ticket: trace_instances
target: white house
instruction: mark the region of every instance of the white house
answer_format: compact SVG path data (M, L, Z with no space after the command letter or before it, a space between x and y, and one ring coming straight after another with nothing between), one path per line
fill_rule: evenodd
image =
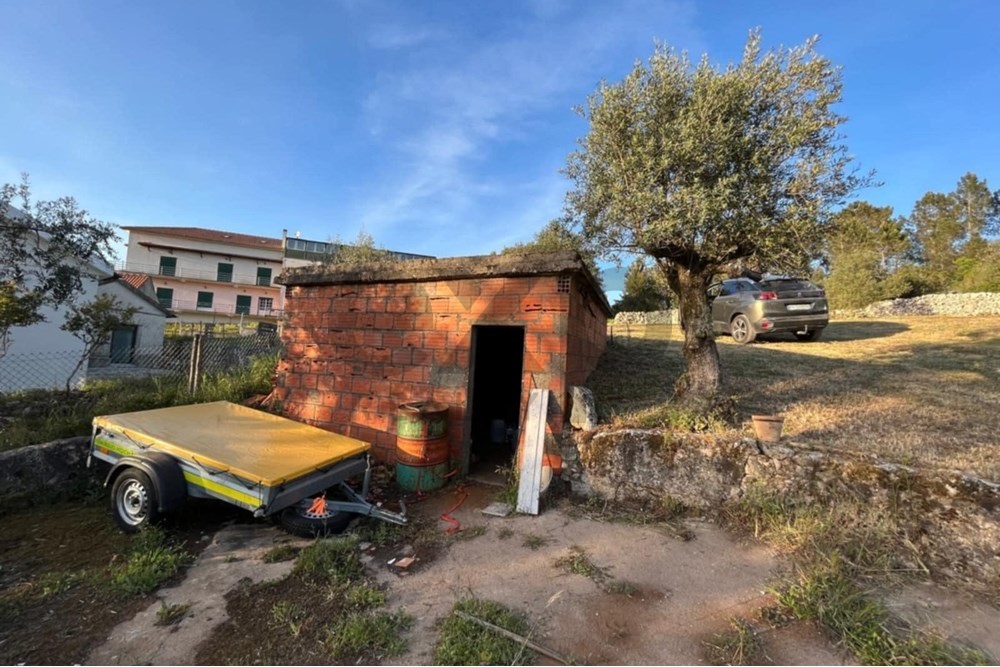
M6 354L0 357L0 393L29 389L65 387L68 378L72 386L82 382L86 374L86 365L73 372L85 351L85 344L68 332L60 328L64 321L66 309L44 306L40 311L45 320L29 326L13 328L10 333ZM83 291L76 297L77 304L92 300L99 294L99 282L112 276L113 272L110 267L97 262L79 262ZM39 237L37 243L47 243L44 237Z
M159 355L163 348L164 328L167 319L176 317L171 311L163 307L156 298L152 282L147 275L118 272L112 276L99 281L98 294L111 296L125 307L131 307L136 310L129 324L114 330L110 342L95 349L91 355L89 369L118 364L136 364L140 356Z

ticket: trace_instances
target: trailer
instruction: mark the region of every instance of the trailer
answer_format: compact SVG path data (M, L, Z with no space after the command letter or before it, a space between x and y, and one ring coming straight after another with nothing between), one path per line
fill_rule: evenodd
M94 458L112 465L104 484L110 491L111 510L117 523L126 532L138 531L164 514L179 509L188 497L218 499L248 510L258 517L276 517L289 531L313 536L341 531L355 515L364 515L399 524L406 524L405 505L398 514L381 508L367 501L371 475L370 444L266 412L223 401L94 417L88 468ZM360 491L347 484L348 479L363 478Z

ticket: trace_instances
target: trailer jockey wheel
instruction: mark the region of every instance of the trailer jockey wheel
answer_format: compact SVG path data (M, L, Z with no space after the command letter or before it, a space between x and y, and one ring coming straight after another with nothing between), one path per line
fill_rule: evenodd
M304 537L322 537L339 533L343 531L354 517L354 513L335 510L326 506L325 501L321 498L307 498L294 505L283 510L280 515L280 524L287 532Z

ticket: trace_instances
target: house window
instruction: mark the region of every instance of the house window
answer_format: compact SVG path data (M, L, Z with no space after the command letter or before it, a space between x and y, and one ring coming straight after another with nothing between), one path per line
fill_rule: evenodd
M249 315L251 307L251 295L236 295L236 303L235 312L236 314Z
M161 256L159 262L159 275L168 276L176 276L176 265L177 261L176 257Z
M257 267L257 279L256 284L259 286L271 286L272 269L268 267Z
M217 278L217 282L233 282L233 264L229 263L222 263L218 263Z
M259 297L258 302L258 314L263 315L270 315L273 305L273 298L267 297Z
M211 292L205 292L199 291L197 297L197 309L212 309L214 294Z
M167 308L171 308L173 299L173 294L174 290L171 288L156 288L156 297L162 307Z

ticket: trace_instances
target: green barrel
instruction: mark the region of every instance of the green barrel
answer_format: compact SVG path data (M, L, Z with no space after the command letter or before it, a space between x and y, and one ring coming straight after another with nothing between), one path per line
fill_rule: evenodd
M397 412L396 479L401 488L408 491L430 491L444 486L449 468L448 419L448 405L436 402L413 402L400 405Z

